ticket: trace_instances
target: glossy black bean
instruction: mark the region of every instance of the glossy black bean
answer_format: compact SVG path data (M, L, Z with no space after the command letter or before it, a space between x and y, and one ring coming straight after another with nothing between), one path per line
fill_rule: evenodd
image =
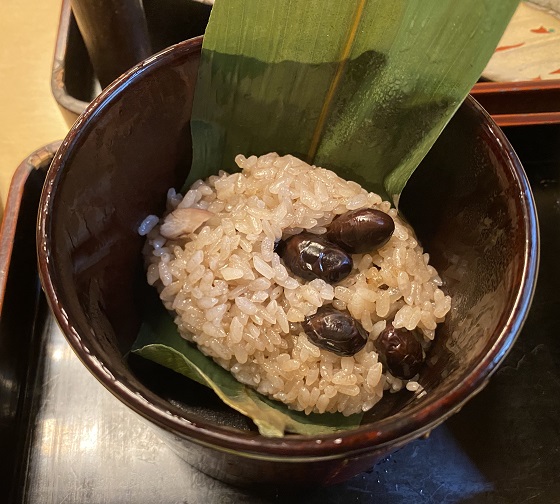
M389 240L393 233L395 228L394 222L391 216L381 211L373 209L362 209L344 213L332 221L327 230L326 237L328 240L338 245L350 253L363 253L370 252L382 246Z
M339 247L325 240L319 236L309 233L301 233L287 239L277 247L277 252L282 258L286 266L296 275L306 280L320 278L331 284L341 281L351 272L353 265L351 256Z
M396 377L404 379L409 379L415 376L421 368L424 362L424 352L420 341L421 337L416 331L410 331L404 328L400 328L396 329L391 323L387 323L386 327L380 334L375 342L375 347L379 354L379 359L391 374Z
M351 317L349 313L342 312L326 305L325 307L320 307L316 314L306 318L302 324L304 330L310 341L317 346L330 351L341 356L349 356L353 355L363 348L367 342L368 334L363 328L360 323Z

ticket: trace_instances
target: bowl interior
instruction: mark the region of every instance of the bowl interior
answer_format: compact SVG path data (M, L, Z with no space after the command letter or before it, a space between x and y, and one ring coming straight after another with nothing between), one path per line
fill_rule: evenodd
M168 187L181 187L190 166L192 148L189 123L200 51L200 39L180 44L143 64L105 90L73 127L51 167L41 204L39 254L43 284L59 322L81 360L116 395L145 416L176 431L191 434L197 429L252 438L258 437L250 421L224 406L210 391L185 378L139 358L124 359L137 334L141 319L141 298L149 288L145 281L141 251L143 241L136 229L147 214L162 214ZM363 420L384 439L422 430L442 420L482 385L514 340L530 302L535 276L537 246L536 221L529 188L516 158L505 138L473 100L466 100L411 180L401 198L400 209L413 226L453 299L452 310L439 330L420 381L429 394L419 400L410 393L388 394ZM186 416L190 424L175 419Z

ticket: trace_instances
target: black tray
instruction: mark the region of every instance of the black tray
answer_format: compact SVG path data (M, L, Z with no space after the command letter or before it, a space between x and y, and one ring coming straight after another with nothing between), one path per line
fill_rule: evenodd
M318 488L302 496L286 498L282 494L258 495L228 486L199 473L179 459L157 437L148 424L126 408L97 383L76 358L53 321L39 289L35 264L35 223L39 194L45 171L55 146L37 152L22 165L14 178L0 241L0 339L0 489L2 502L49 503L235 503L298 502L327 504L340 502L392 504L411 503L560 503L560 315L560 269L556 263L560 252L560 126L551 126L516 128L508 133L527 169L536 198L541 224L542 249L540 274L532 309L523 331L507 359L484 390L453 417L432 432L428 439L415 441L349 482L329 488Z

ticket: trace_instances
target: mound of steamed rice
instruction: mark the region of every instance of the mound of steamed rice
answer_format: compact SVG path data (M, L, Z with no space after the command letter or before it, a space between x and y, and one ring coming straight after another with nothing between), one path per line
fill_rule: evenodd
M374 341L390 320L396 328L419 329L428 345L436 328L450 308L450 298L442 292L440 278L415 238L413 231L397 214L391 204L352 181L346 181L331 171L309 165L294 157L271 153L259 158L237 155L236 162L243 171L233 174L221 172L205 181L198 180L183 197L171 189L168 194L168 213L183 208L200 208L214 214L194 232L183 238L167 239L160 232L165 218L147 217L139 231L147 236L145 251L148 282L157 287L165 307L174 313L180 334L234 375L237 380L294 409L307 412L341 412L346 415L367 410L380 400L385 390L397 391L405 386L412 391L420 390L415 378L406 382L385 372L374 348ZM387 244L371 253L353 255L354 268L349 276L336 286L321 280L306 281L293 275L274 251L275 241L305 230L320 235L337 214L361 208L375 208L391 215L395 222L395 232ZM349 312L369 333L369 339L364 348L353 356L343 357L317 347L309 341L300 324L304 317L315 313L320 306L329 304Z

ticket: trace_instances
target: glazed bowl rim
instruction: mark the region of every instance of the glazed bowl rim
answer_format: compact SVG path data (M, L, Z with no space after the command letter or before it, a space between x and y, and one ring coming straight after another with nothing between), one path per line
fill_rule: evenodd
M53 198L66 162L73 157L73 153L107 106L121 95L129 84L149 73L200 52L202 37L197 37L176 44L143 61L118 78L97 97L78 118L63 141L54 158L46 178L39 206L37 237L40 277L49 304L64 335L78 357L95 377L116 397L143 417L165 429L199 444L225 451L233 451L253 458L303 460L334 458L404 443L421 435L441 423L459 409L469 399L484 387L491 375L502 361L517 337L525 320L535 289L539 257L539 238L536 208L529 183L519 160L505 136L482 107L470 95L466 102L484 118L483 126L502 147L501 153L509 175L520 190L525 227L524 258L521 282L506 323L501 329L490 350L466 375L463 380L441 396L423 398L420 403L411 407L405 418L397 419L390 417L346 431L320 436L289 435L282 438L268 438L251 431L243 431L224 426L205 423L203 419L186 419L181 410L151 392L147 398L145 391L125 381L115 379L111 372L111 366L103 363L88 349L87 340L82 338L60 300L60 291L53 282L54 270L52 262L48 260L51 244L49 235Z

